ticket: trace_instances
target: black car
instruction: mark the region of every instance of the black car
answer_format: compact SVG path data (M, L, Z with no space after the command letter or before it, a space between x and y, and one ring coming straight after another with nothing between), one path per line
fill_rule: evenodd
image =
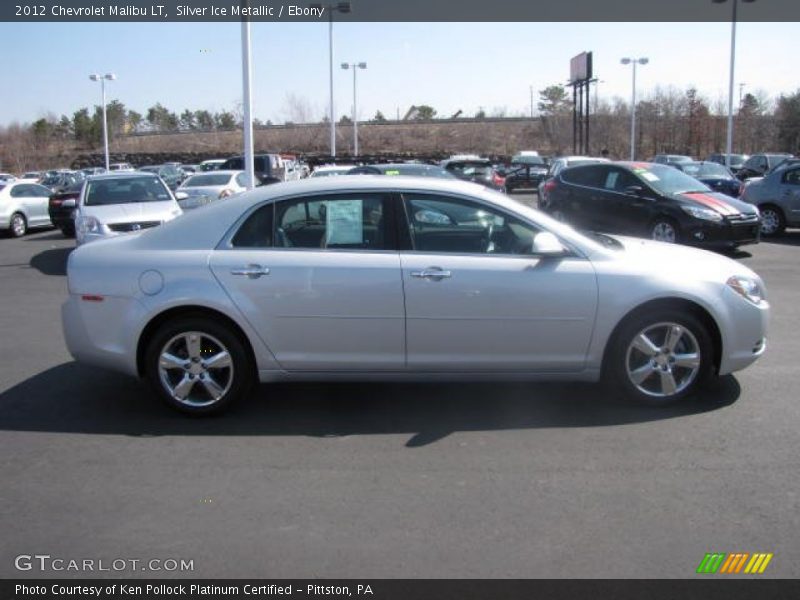
M479 184L494 190L501 191L505 191L505 180L494 168L492 164L488 159L472 158L463 159L459 158L445 160L441 165L445 170L451 173L457 178Z
M790 154L784 153L761 153L750 156L744 163L736 175L739 179L743 181L749 178L757 177L761 177L784 161L794 157Z
M733 174L737 174L744 164L749 159L749 155L743 154L732 154L728 155L724 153L711 153L706 161L714 162L728 167ZM730 164L726 166L726 161L729 156L730 158Z
M696 162L689 162L672 165L705 184L714 190L735 198L740 195L740 189L743 184L725 167L715 162L707 162L700 161Z
M254 173L258 181L258 185L265 185L279 182L285 180L285 173L280 156L276 154L256 154L254 157ZM228 158L217 170L245 170L244 157L242 156Z
M77 183L82 183L85 178L84 172L76 171L55 171L48 172L40 182L40 184L48 188L53 192L57 192L62 191Z
M366 174L396 176L433 177L435 178L456 179L455 175L440 167L432 165L416 163L390 163L388 164L377 164L357 166L347 171L346 175L359 175Z
M536 156L526 156L526 161L523 163L513 163L505 170L505 184L506 192L510 195L515 189L526 188L530 188L537 190L540 183L546 177L548 170L548 165L542 157Z
M565 221L580 229L645 237L660 241L685 243L689 245L731 247L758 242L760 230L759 214L753 206L712 190L694 178L671 166L636 162L618 162L578 166L562 170L551 182L546 205L539 207L559 219Z
M77 200L80 194L84 181L80 180L72 183L64 189L53 193L49 198L48 205L48 211L51 221L55 227L59 228L66 237L75 237L75 232L74 215L76 208Z

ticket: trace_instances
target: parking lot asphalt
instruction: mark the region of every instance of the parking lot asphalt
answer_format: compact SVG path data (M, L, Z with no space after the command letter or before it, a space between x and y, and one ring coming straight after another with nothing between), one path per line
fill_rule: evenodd
M774 552L764 577L800 576L800 386L797 382L800 337L800 231L791 231L778 241L747 247L735 257L764 277L773 309L767 353L754 367L723 379L701 397L664 410L625 405L599 386L583 384L286 384L261 386L253 399L218 419L188 419L161 405L139 381L73 363L62 338L59 308L66 294L65 261L74 243L51 230L16 239L0 239L0 577L119 576L321 578L477 577L498 578L576 577L691 578L706 552ZM192 559L193 572L64 572L14 569L15 556L38 553L66 559Z

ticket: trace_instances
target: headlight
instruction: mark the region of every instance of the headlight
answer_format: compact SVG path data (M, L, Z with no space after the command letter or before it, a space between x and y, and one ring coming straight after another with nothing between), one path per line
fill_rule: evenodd
M103 234L102 224L94 217L90 216L80 216L76 221L76 230L80 235L95 234Z
M718 222L722 220L722 215L718 212L711 209L693 206L681 206L682 210L689 215L698 219Z
M765 300L763 291L758 283L754 279L743 276L732 276L726 282L729 287L738 294L755 305L759 305Z

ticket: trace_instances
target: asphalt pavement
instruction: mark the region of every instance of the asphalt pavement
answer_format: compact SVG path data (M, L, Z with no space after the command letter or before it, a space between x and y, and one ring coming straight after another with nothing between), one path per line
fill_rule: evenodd
M800 231L791 231L778 241L747 247L735 257L764 276L773 310L767 353L752 368L722 379L702 397L664 410L625 405L599 386L584 384L286 384L261 386L253 399L220 418L190 420L161 405L139 381L73 363L63 342L59 308L66 295L65 261L74 243L51 230L0 243L0 577L119 576L321 578L513 578L570 577L691 578L706 552L774 552L764 577L800 577L800 386L797 381L800 340ZM139 567L101 572L16 570L15 557L38 554L69 560L192 560L192 571L146 572Z

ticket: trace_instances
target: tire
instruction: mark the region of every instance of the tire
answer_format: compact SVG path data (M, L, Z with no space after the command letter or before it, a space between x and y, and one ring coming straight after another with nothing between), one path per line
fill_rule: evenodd
M158 329L149 342L145 356L145 376L152 387L167 405L186 414L201 416L221 413L234 403L247 395L255 382L255 370L245 343L239 335L228 327L203 316L187 316L168 321ZM219 357L215 362L216 366L209 366L211 357Z
M66 225L64 225L60 227L60 229L65 238L73 238L77 235L76 234L74 226Z
M761 234L766 237L771 237L781 235L784 231L786 227L786 221L782 210L774 205L768 204L759 207L761 215Z
M681 239L681 235L680 228L675 221L667 217L660 217L651 223L648 229L648 237L655 241L660 241L668 243L680 243Z
M615 333L609 346L604 367L604 379L625 397L640 404L655 406L666 406L694 393L698 387L708 382L713 370L713 342L705 325L692 314L677 310L660 309L633 315L625 320Z
M26 234L28 229L27 225L27 221L25 217L22 213L17 212L12 215L10 219L10 225L8 231L10 236L16 238L22 237Z

